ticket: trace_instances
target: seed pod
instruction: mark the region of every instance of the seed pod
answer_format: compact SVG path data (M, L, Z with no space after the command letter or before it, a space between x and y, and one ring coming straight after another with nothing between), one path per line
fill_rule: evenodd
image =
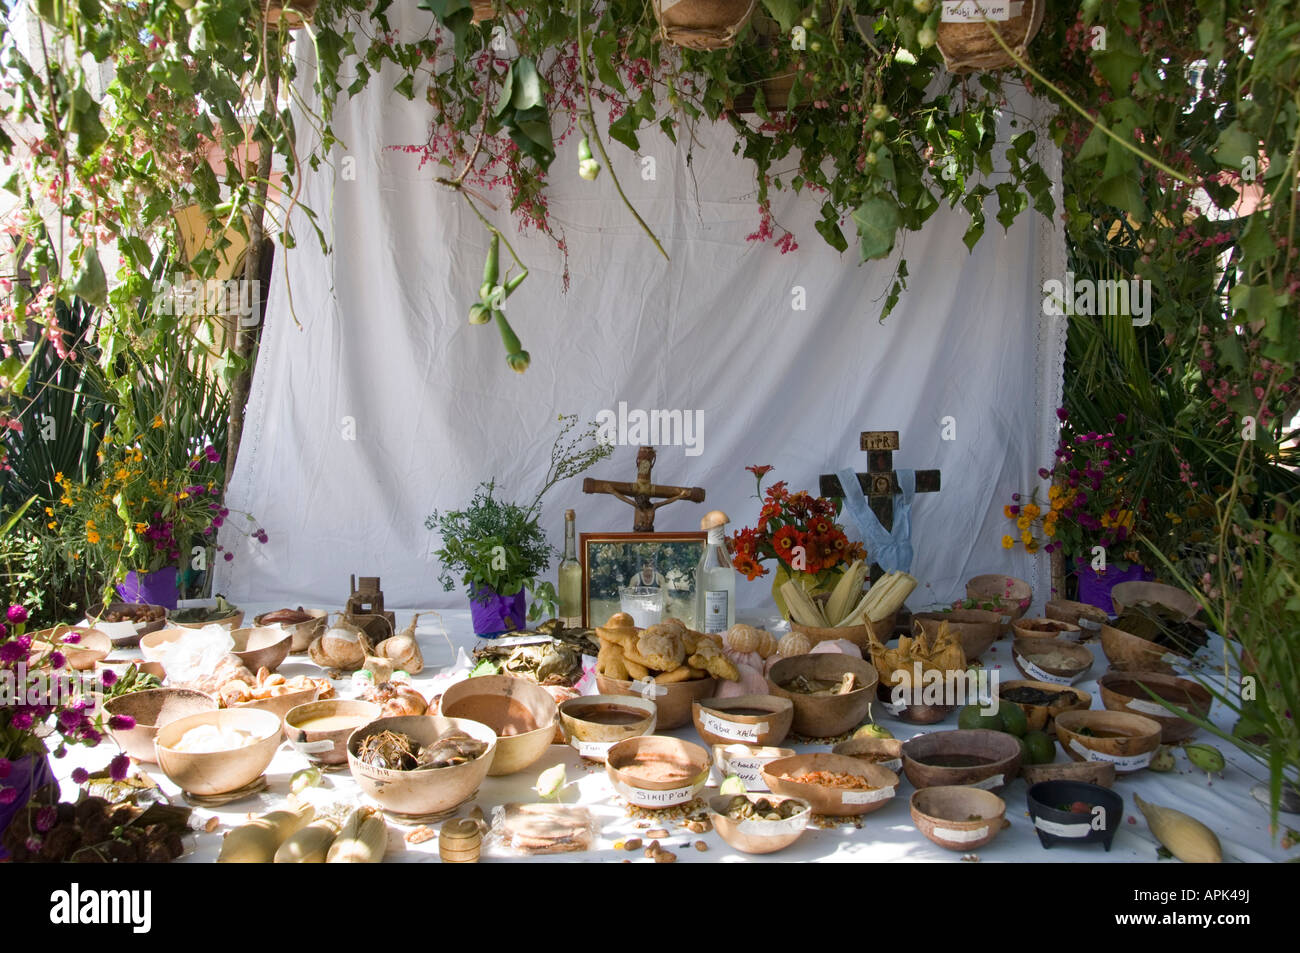
M1148 769L1154 771L1162 773L1172 771L1176 765L1176 761L1172 747L1162 745L1155 753L1148 765Z
M1222 772L1226 764L1224 757L1220 750L1211 745L1198 743L1185 745L1184 750L1190 762L1196 767L1207 772Z

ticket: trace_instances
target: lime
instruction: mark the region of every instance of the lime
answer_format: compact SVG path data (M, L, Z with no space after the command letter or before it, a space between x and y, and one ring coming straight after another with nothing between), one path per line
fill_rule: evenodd
M1017 704L1008 702L999 705L999 714L1004 731L1022 738L1028 730L1027 719L1023 709Z
M1021 740L1028 755L1030 764L1051 764L1055 759L1056 753L1054 740L1042 731L1034 730L1025 733Z
M743 795L747 794L747 788L744 781L739 776L733 775L728 775L722 782L719 789L719 794L728 796Z
M979 704L971 704L962 708L958 718L958 728L965 730L982 729L1002 731L1002 721L999 714L984 714Z
M888 729L875 723L869 723L857 729L853 735L853 739L867 738L886 739L891 739L894 737Z

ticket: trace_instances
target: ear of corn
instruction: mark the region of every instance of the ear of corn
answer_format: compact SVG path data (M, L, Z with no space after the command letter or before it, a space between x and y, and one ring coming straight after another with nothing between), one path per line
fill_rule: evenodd
M1163 846L1178 859L1186 863L1222 863L1222 852L1220 843L1214 832L1203 823L1184 813L1173 809L1145 802L1135 794L1135 802L1144 815L1152 833Z
M861 624L868 619L872 622L880 622L897 612L903 605L906 599L916 587L918 581L906 572L892 572L884 575L876 582L849 615L841 624Z
M218 863L269 863L273 861L280 845L292 835L311 822L315 814L314 806L305 803L295 811L284 810L271 812L227 833L223 841Z
M794 620L805 626L823 628L830 626L820 607L811 598L799 583L791 579L782 585L781 592L786 602L787 608Z
M378 812L371 808L359 808L348 818L327 852L326 863L381 863L387 847L388 832L386 823Z
M322 819L308 825L289 836L275 853L274 863L324 863L328 852L339 832L339 825L333 821Z
M861 598L861 588L867 569L863 560L859 559L853 562L841 575L825 607L825 618L837 627L845 619L857 600Z

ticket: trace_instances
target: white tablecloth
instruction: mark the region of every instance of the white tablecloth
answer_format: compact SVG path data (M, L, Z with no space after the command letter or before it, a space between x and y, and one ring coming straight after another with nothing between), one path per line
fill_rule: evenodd
M1250 788L1265 776L1262 769L1225 744L1219 744L1229 763L1222 779L1190 768L1181 754L1176 772L1164 774L1145 771L1119 776L1114 789L1124 797L1125 820L1108 854L1098 845L1041 847L1026 810L1026 783L1019 778L1001 790L1011 827L975 853L981 861L1148 862L1156 860L1156 842L1133 801L1135 791L1148 801L1181 810L1204 821L1219 835L1226 861L1282 861L1287 855L1268 832L1268 808L1250 796ZM920 834L911 822L908 800L914 789L903 776L897 795L887 806L863 818L860 829L850 823L833 829L808 829L792 848L759 858L735 852L713 831L697 836L676 825L667 825L672 835L663 843L677 854L677 863L777 861L958 861L964 855L937 847ZM458 810L464 816L477 804L490 818L493 807L512 801L538 801L531 788L542 769L565 763L569 783L560 800L588 807L603 827L592 851L520 859L485 853L484 862L507 860L587 862L651 862L638 853L615 851L614 841L644 835L613 790L602 766L582 761L571 747L553 745L537 764L514 776L486 779L474 799ZM199 816L217 815L222 825L216 833L192 835L182 862L210 862L217 858L222 833L253 815L284 806L291 775L309 762L285 743L266 772L267 791L219 809L196 808ZM426 663L425 671L412 682L427 695L439 671L454 663L457 647L472 651L475 642L467 610L442 612L450 644L433 618L422 616L417 635ZM93 749L73 748L66 758L53 762L66 799L76 798L69 776L74 767L103 768L115 750L109 744ZM410 846L403 839L408 830L390 822L388 862L439 862L436 839ZM365 798L345 769L324 774L323 789L359 805ZM997 642L982 659L1005 680L1021 677L1010 660L1010 642ZM956 728L955 714L939 725L921 728L903 723L878 710L876 719L903 740L921 732ZM1093 708L1102 708L1095 680L1107 669L1106 660L1097 641L1089 643L1097 659L1088 679L1076 686L1093 693ZM292 656L279 670L286 675L322 673L306 656ZM164 792L184 804L180 791L152 764L140 768L155 778ZM700 743L693 725L668 733ZM1212 714L1216 724L1231 726L1217 704ZM350 693L349 681L335 682L341 696ZM716 793L716 775L700 797ZM709 846L703 853L690 846L701 839ZM277 607L248 607L248 616ZM795 744L797 751L827 750ZM408 614L398 616L399 628L409 622ZM1067 760L1058 745L1057 761Z

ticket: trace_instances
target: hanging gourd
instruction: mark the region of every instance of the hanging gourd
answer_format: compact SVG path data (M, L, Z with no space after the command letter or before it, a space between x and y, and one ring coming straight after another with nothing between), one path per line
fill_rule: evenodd
M992 33L993 28L1020 59L1027 59L1026 49L1041 27L1044 15L1045 0L955 0L943 0L936 31L937 43L948 71L955 74L1003 69L1016 65L1016 60L1008 54Z
M652 6L660 27L660 37L671 44L701 51L716 50L732 46L738 33L750 19L755 7L755 0L653 0Z

